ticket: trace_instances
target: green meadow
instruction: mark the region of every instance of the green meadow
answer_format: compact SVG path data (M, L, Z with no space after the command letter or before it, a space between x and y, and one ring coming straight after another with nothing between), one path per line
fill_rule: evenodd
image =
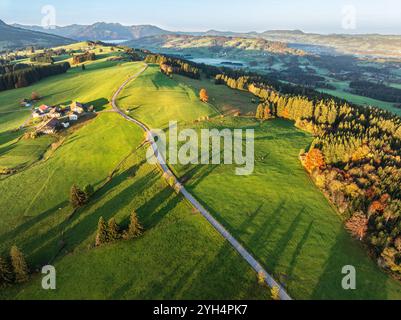
M146 147L142 146L144 136L142 130L112 111L109 104L112 95L125 80L143 68L144 63L126 63L106 61L112 53L104 52L99 60L89 63L85 72L79 67L70 69L67 74L48 78L29 87L0 93L0 167L24 165L24 170L0 180L0 253L5 254L14 243L25 253L30 266L35 273L30 282L0 291L0 298L7 299L269 299L269 289L258 285L256 275L249 266L217 232L181 196L177 196L162 178L159 168L146 162ZM235 165L175 166L174 169L194 196L227 228L288 291L296 299L401 299L401 285L384 274L367 255L365 249L344 230L341 218L310 180L298 160L299 151L310 144L312 137L294 127L293 123L282 120L272 120L262 124L250 118L230 117L233 112L251 113L257 106L252 95L216 85L210 80L193 80L179 76L167 77L159 72L159 66L151 66L120 93L118 103L128 114L154 128L165 128L171 120L179 122L180 128L250 128L255 129L255 172L249 176L235 176ZM99 114L67 132L58 148L48 149L53 139L46 136L36 140L18 140L24 131L15 131L29 116L29 111L18 106L19 100L29 96L33 90L44 96L40 104L66 104L75 100L94 105ZM94 242L99 217L114 218L123 227L127 227L129 215L135 209L146 232L139 238L131 241L121 241L95 249ZM92 184L96 191L85 206L74 212L69 202L69 190L74 183L82 187ZM40 266L53 263L57 270L57 291L41 290ZM357 291L346 291L341 288L342 268L352 264L357 270ZM198 96L200 88L207 88L210 97L209 104L200 103Z
M192 122L203 117L215 115L218 112L212 108L212 106L200 102L197 93L188 86L181 83L174 79L170 79L161 73L159 66L151 65L146 71L124 89L120 95L119 104L122 109L126 110L127 114L149 125L154 128L164 128L168 126L169 121L188 122Z
M352 239L343 227L342 220L323 195L314 185L300 164L298 157L300 150L308 147L313 137L295 128L293 123L281 120L274 120L262 124L250 119L228 117L211 119L195 123L181 124L180 128L245 128L254 128L256 133L255 151L256 161L255 171L251 176L235 176L235 166L230 165L212 166L184 166L178 165L173 168L188 188L195 196L249 251L280 281L285 284L290 294L299 299L401 299L401 285L382 272L369 257L360 243ZM215 107L221 110L224 103L245 113L252 105L250 97L246 92L242 98L228 94L235 92L223 86L215 86L209 93L211 103L217 101ZM354 265L358 273L358 289L354 291L343 290L341 283L343 276L341 272L345 265ZM139 96L132 96L134 103L153 109L163 108L156 95L147 95L144 104ZM206 87L208 83L175 76L174 80L180 82L179 86L191 87L195 96L200 87ZM163 79L153 76L153 81L161 81L173 82L167 78ZM151 118L145 118L144 122L154 126ZM191 99L187 98L186 106L191 107ZM166 107L164 113L170 112ZM221 100L220 95L227 98ZM245 103L243 111L241 103Z
M14 286L0 292L0 297L4 299L247 299L269 299L269 290L257 284L256 274L206 221L199 215L180 197L176 195L162 178L158 168L147 163L144 148L138 148L143 140L143 131L113 112L102 112L95 117L67 132L61 145L49 153L46 159L34 162L24 170L0 181L0 252L4 255L14 243L23 251L34 274L32 280L23 285ZM108 109L108 103L113 93L125 79L143 67L142 63L127 63L122 65L106 62L92 63L85 72L77 68L70 70L67 74L47 79L25 89L13 90L1 93L2 108L14 116L6 118L0 117L5 125L0 126L2 147L8 147L23 133L9 130L22 120L18 112L17 99L35 90L46 95L41 103L57 104L75 100L85 102L95 102L98 109ZM145 230L144 236L132 241L123 241L100 248L93 248L98 219L102 216L106 219L114 217L121 226L126 227L129 215L135 209ZM87 205L75 212L69 204L69 190L74 183L82 187L91 183L96 191ZM51 292L42 290L41 285L40 267L49 263L54 264L57 270L57 290ZM16 160L18 147L23 149L25 141L21 140L13 150L14 158L10 150L9 158ZM32 154L41 150L39 146L32 149ZM6 161L7 157L0 157L0 161ZM32 142L39 143L43 137Z

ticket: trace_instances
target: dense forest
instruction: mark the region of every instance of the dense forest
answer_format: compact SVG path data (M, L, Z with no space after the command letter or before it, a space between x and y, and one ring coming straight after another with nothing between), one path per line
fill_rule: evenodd
M30 66L25 65L25 67L21 69L13 70L0 75L0 91L2 91L17 88L25 87L42 79L50 76L59 74L64 73L70 68L70 64L66 62L65 63L46 65L41 66L29 65Z

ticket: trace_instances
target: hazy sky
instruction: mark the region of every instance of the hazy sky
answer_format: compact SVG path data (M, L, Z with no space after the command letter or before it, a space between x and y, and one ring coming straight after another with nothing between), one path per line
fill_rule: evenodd
M211 29L239 31L261 31L273 29L299 29L310 32L331 33L386 33L401 34L401 0L247 0L139 0L0 0L0 18L8 23L40 24L44 16L41 11L44 5L51 5L56 9L56 25L79 24L89 24L100 21L111 22L118 22L126 25L143 24L153 24L171 30L194 31L203 31Z

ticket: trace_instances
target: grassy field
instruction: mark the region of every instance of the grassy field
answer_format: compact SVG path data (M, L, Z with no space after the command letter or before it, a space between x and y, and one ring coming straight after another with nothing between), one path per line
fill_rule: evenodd
M211 80L203 78L201 81L192 79L183 76L173 75L175 80L180 83L184 83L192 89L196 94L203 88L207 89L210 103L218 109L222 114L231 114L239 111L244 114L250 113L254 113L257 107L257 99L250 93L244 92L240 92L237 90L233 90L226 86L218 86L214 84L214 80Z
M286 284L290 294L299 299L379 299L384 298L397 299L401 298L401 285L384 274L367 255L366 250L345 231L340 217L310 180L298 160L299 151L308 146L312 139L310 135L296 129L292 123L279 120L270 121L261 126L254 121L237 118L226 117L194 124L188 124L180 128L256 128L256 168L253 175L246 177L235 176L235 166L175 166L176 171L186 183L188 188L262 263L279 280ZM358 291L344 291L341 286L342 274L342 267L351 264L358 269ZM181 77L174 77L180 84L198 89L203 83ZM146 104L158 106L159 102L150 95L146 100ZM216 86L211 97L218 96L220 89L228 90L223 86ZM241 103L234 105L241 110ZM228 96L225 91L222 96ZM246 96L243 101L249 101ZM136 102L141 103L140 97Z
M182 84L175 80L169 78L161 73L159 66L150 66L141 76L131 83L122 91L119 106L127 111L129 115L138 119L148 124L154 128L164 128L168 126L169 121L187 122L191 122L202 117L215 115L216 111L211 106L200 102L197 93L186 85Z
M0 294L1 299L235 299L269 299L269 290L257 284L256 275L251 269L211 226L182 199L176 196L163 180L158 169L145 161L145 149L135 149L143 141L143 132L115 113L102 113L71 132L60 146L52 152L47 160L38 162L25 170L0 181L0 253L5 254L13 244L18 245L26 255L32 270L37 272L43 264L53 263L57 270L57 290L50 292L41 289L41 278L38 274L27 284L2 290ZM139 63L128 63L121 66L107 62L98 62L90 65L85 72L75 68L67 74L47 79L25 89L13 90L1 93L4 110L10 111L6 118L2 117L0 144L5 148L11 145L22 133L8 130L21 120L15 100L35 90L46 95L42 102L52 104L65 103L69 101L96 102L100 109L107 107L110 97L127 76L136 73L143 65ZM107 219L114 216L120 224L126 227L131 211L135 209L147 232L138 240L118 243L93 250L94 239L98 220L101 216ZM73 211L68 201L70 187L75 183L82 187L90 183L98 190L87 205L71 216ZM127 159L118 168L110 183L101 188L123 159ZM17 161L17 148L13 149L14 155L10 154L9 161ZM209 106L199 103L199 107L209 111ZM31 151L39 152L39 145ZM0 161L7 161L6 157L0 157ZM30 155L21 149L24 156Z
M298 299L401 299L401 284L391 279L376 266L359 242L353 240L343 227L340 217L310 180L298 160L299 151L310 143L312 138L307 134L296 129L291 122L280 120L268 121L262 125L252 120L226 118L198 124L196 128L254 128L256 133L255 146L256 167L252 176L235 176L235 165L205 166L176 166L175 169L185 182L188 188L214 216L230 230L278 280L284 283L292 296ZM341 271L344 265L354 265L357 270L357 291L344 291L341 286L342 275Z
M19 169L30 165L34 163L44 155L51 143L56 140L50 136L43 136L34 140L30 139L27 140L23 139L19 139L19 132L7 132L1 136L4 142L5 143L0 144L0 171L11 169Z

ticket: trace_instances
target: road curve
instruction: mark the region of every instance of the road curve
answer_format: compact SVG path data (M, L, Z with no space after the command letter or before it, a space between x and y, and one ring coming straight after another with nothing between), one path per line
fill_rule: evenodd
M276 282L273 278L260 264L216 219L189 193L183 185L180 185L179 192L191 203L193 207L201 213L208 221L233 247L248 263L257 273L264 273L266 283L270 288L277 287L280 289L280 300L292 300L290 296L280 284ZM144 130L146 134L148 142L151 144L154 154L157 159L159 165L163 171L163 173L173 177L178 183L178 178L173 173L168 166L162 155L158 152L157 145L154 141L152 133L148 127L143 123L129 116L120 109L118 107L116 101L119 95L126 85L144 72L148 67L146 64L143 69L127 79L118 89L113 96L111 102L113 110L129 121L136 124Z

